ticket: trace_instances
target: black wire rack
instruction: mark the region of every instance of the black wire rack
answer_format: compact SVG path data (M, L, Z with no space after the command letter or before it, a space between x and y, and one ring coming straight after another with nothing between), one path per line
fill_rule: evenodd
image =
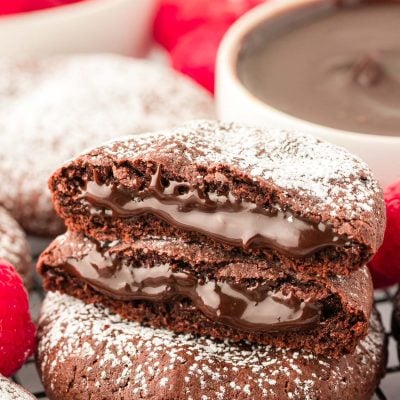
M400 361L397 347L398 345L391 332L391 319L393 308L393 299L396 292L395 287L387 290L380 290L375 292L375 303L377 308L381 313L388 341L388 363L386 369L386 376L385 376L376 392L374 399L385 400L400 400Z
M395 288L388 290L380 290L375 292L375 303L382 316L388 341L389 351L388 364L386 370L386 376L382 381L380 387L377 389L373 400L400 400L400 362L397 350L397 344L392 335L390 329L390 325L393 303L393 297L395 293ZM21 370L12 378L15 382L23 386L29 391L35 395L37 399L44 400L48 400L45 393L37 373L34 358L28 360ZM44 296L39 280L35 281L35 287L30 294L31 307L33 317L37 318L39 311L41 302Z

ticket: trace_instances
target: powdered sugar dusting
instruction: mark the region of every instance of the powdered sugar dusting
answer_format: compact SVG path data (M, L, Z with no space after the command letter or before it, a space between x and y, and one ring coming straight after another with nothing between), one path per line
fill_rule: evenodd
M13 382L6 378L0 375L0 398L3 400L31 400L35 398Z
M59 231L61 224L54 218L46 181L53 170L65 161L86 148L118 136L171 126L194 117L206 118L214 116L212 100L206 93L186 79L165 68L147 62L109 55L81 55L83 56L58 57L40 61L29 60L19 61L4 60L0 62L0 163L3 180L0 190L0 202L32 231L42 230Z
M365 163L345 150L306 134L281 130L267 130L244 125L206 121L194 121L170 131L165 131L134 137L127 137L121 140L111 142L92 154L94 160L100 155L107 154L118 159L133 158L148 158L158 151L164 155L181 159L188 165L195 163L210 166L221 164L227 165L245 172L253 180L272 182L285 192L288 198L294 196L300 197L307 196L311 202L309 211L318 214L326 210L334 217L340 212L343 218L356 219L360 214L372 212L375 208L374 197L381 189Z
M177 335L165 330L147 328L124 320L99 306L87 305L76 299L64 295L49 294L43 306L40 322L39 352L40 368L47 381L57 386L57 375L65 372L62 367L68 360L75 359L79 372L79 377L75 377L75 384L89 387L92 393L98 388L105 397L104 390L112 390L125 399L140 395L145 398L162 398L174 395L180 398L208 398L213 399L275 397L280 389L288 398L307 400L321 398L321 393L330 393L332 398L341 398L343 394L353 390L363 396L372 390L370 386L378 381L384 341L383 330L375 316L371 320L370 334L359 343L354 355L346 356L338 360L317 357L305 351L294 352L284 349L245 344L237 345L189 335ZM354 388L359 387L361 381L366 382L364 394ZM90 353L89 348L97 349ZM213 396L207 397L210 392Z

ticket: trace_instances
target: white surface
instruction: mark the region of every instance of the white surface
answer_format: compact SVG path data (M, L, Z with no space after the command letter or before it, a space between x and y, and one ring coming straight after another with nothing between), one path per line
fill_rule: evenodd
M296 118L277 110L256 98L242 85L237 77L235 67L239 49L245 35L260 23L297 4L314 2L321 3L320 0L281 0L271 2L257 7L240 19L233 25L225 36L219 49L217 60L216 81L216 100L218 117L223 120L231 120L253 124L259 124L277 128L296 129L311 133L321 138L346 148L366 161L374 172L383 187L400 177L400 136L389 136L365 134L343 131L315 124Z
M158 0L88 0L81 2L54 8L2 17L0 19L0 55L15 56L38 56L58 53L103 52L112 52L127 55L141 56L146 52L151 36L152 22Z

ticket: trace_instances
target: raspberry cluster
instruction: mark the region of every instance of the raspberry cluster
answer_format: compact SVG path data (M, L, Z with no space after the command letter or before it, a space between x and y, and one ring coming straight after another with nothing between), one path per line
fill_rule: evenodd
M400 180L388 187L385 191L385 196L387 220L387 224L383 243L377 253L369 264L369 266L374 282L374 286L378 288L387 286L400 282Z
M191 77L210 91L214 92L214 75L216 55L221 39L231 24L247 11L266 0L218 0L214 1L206 0L163 0L156 18L154 28L154 35L156 40L169 51L172 65L175 69Z

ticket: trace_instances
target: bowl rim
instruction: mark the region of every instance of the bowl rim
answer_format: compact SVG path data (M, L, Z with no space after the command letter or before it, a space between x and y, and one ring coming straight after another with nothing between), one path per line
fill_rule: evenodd
M269 19L288 10L315 4L323 5L322 0L270 0L269 2L261 4L257 6L245 14L230 27L224 36L219 47L217 61L218 68L218 73L223 74L229 79L229 83L234 85L239 94L245 98L247 102L251 102L259 110L277 115L281 119L283 118L289 121L291 125L298 125L300 129L307 129L315 131L323 129L325 133L332 135L338 135L349 138L371 142L400 143L400 135L372 134L354 131L340 129L316 123L296 117L278 109L258 98L245 87L238 76L236 67L239 54L245 40L246 36L264 22ZM218 90L218 83L216 96L217 102L221 95ZM325 2L328 6L336 0Z
M150 1L148 0L81 0L74 3L62 4L52 7L11 14L0 15L0 28L10 24L36 20L45 18L58 19L66 19L83 14L107 10L117 4L124 3L128 3L134 1L138 2L143 1Z

